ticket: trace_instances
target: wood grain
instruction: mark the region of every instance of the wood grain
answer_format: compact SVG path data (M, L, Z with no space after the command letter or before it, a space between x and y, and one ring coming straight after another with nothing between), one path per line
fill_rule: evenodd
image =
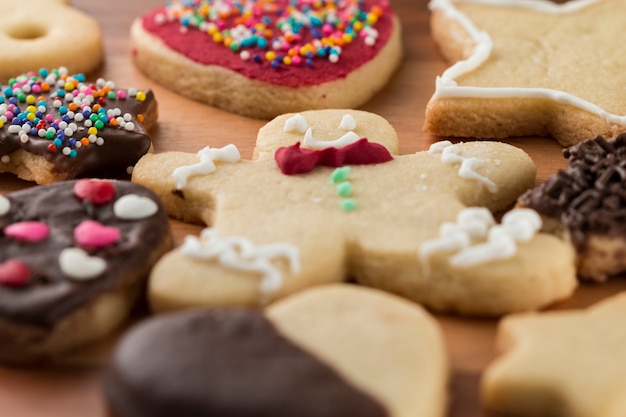
M148 10L163 5L163 0L103 1L73 0L73 6L95 17L101 25L105 39L106 62L94 76L114 80L119 87L153 88L158 99L160 116L158 126L153 133L155 151L176 150L195 152L207 144L218 147L235 142L245 159L251 157L257 131L266 122L242 117L184 99L147 79L131 64L128 36L131 21ZM398 132L402 154L422 150L438 139L422 132L426 104L433 92L435 77L447 67L429 36L427 0L391 0L403 23L404 61L387 88L363 107L388 119ZM102 417L106 414L100 392L101 367L91 365L89 354L99 358L106 357L115 338L82 355L83 364L54 370L0 368L0 415L10 417L65 417L69 416ZM480 404L479 391L480 372L497 355L494 343L497 321L438 315L446 339L452 367L450 416L471 417L486 415ZM538 165L538 183L565 165L560 146L548 138L523 138L507 141L526 150ZM615 280L603 285L582 285L573 298L552 308L576 308L584 306L626 288L625 280ZM7 174L0 174L0 193L32 186ZM198 227L172 221L177 242L186 234L198 232Z

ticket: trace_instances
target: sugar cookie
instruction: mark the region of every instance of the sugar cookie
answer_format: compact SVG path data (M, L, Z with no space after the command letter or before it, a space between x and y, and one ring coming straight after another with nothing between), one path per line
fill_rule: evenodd
M517 203L521 206L533 208L543 215L553 223L560 223L568 232L578 252L578 273L582 278L604 281L610 276L626 271L626 197L624 193L624 182L626 178L626 134L607 140L601 137L578 144L565 150L564 154L568 159L568 167L551 176L546 182L522 195Z
M49 68L65 66L73 73L90 73L99 67L103 58L103 47L101 30L96 20L64 3L69 1L33 0L22 0L17 8L14 1L0 0L0 7L3 11L0 17L0 44L1 48L0 59L0 82L5 83L12 77L35 68Z
M436 90L426 109L425 130L436 135L460 137L501 138L512 136L552 136L563 146L570 146L598 135L611 136L626 129L626 105L621 94L626 83L623 71L626 59L619 51L626 40L626 35L621 29L621 17L626 11L626 2L619 0L573 0L560 5L545 0L431 0L430 5L432 12L431 31L444 56L454 64L437 79Z
M492 142L461 143L438 142L427 151L398 156L396 131L382 118L370 113L351 110L320 110L279 116L259 131L254 161L241 160L234 145L220 149L204 148L198 155L175 152L144 156L133 171L133 180L154 190L162 199L170 216L213 226L199 237L189 236L182 246L162 259L152 272L148 293L153 308L160 311L194 306L237 305L257 306L314 285L354 278L356 282L397 293L436 310L495 315L539 307L570 295L576 285L573 248L555 236L537 233L539 217L532 211L516 211L501 225L496 225L489 210L503 210L534 183L535 167L529 156L514 146ZM469 253L482 257L477 264L454 260Z
M28 363L57 358L69 350L100 338L109 333L125 319L144 286L146 277L151 267L162 254L171 248L172 242L167 217L158 199L151 191L130 182L82 179L35 187L0 196L0 321L0 361L7 363Z
M447 359L441 333L436 321L422 308L399 298L378 291L347 285L331 285L310 290L281 301L264 312L252 310L230 308L194 311L156 317L138 325L123 338L115 353L105 381L105 390L109 405L116 417L148 417L171 416L174 409L179 415L212 416L270 415L274 417L342 417L350 415L362 417L432 417L444 415L446 406Z
M618 417L626 415L626 382L624 378L626 361L626 332L622 322L626 311L626 293L622 293L599 303L584 311L558 311L507 317L501 322L497 337L500 347L506 351L485 370L482 382L483 397L487 408L503 415L527 416L582 417Z
M11 172L26 180L31 180L41 184L88 176L117 176L132 168L138 159L151 149L151 141L147 132L157 121L157 105L151 90L139 91L135 88L123 89L116 88L114 82L101 79L89 84L83 74L69 74L66 68L56 69L25 73L10 80L9 84L0 91L0 172Z
M253 0L241 3L206 0L191 3L178 0L150 12L133 23L131 33L134 61L139 69L152 79L180 94L229 111L256 118L270 118L283 113L312 109L360 106L385 85L400 62L402 53L399 21L386 0L350 0L339 2L321 2L278 0L269 4L261 0Z

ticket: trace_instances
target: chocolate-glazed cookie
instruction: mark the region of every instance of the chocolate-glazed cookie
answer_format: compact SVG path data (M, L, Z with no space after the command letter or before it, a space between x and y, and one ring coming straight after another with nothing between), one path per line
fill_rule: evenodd
M418 305L380 291L343 284L316 287L279 301L264 310L254 310L236 307L195 310L159 315L139 324L128 332L118 345L105 375L104 389L109 409L115 417L346 417L441 417L445 414L447 370L444 345L436 321Z
M152 92L117 88L113 82L101 79L89 84L82 74L69 75L64 68L49 70L44 69L24 74L10 80L8 85L0 90L0 172L13 172L21 178L42 184L63 180L91 176L104 177L127 172L152 146L147 130L155 124L157 116L156 102Z
M563 154L568 160L568 167L551 176L545 183L523 194L518 201L519 205L532 208L545 216L561 223L567 230L578 253L578 273L581 277L598 281L604 281L610 276L626 271L626 188L623 183L626 179L626 134L621 134L608 140L600 136L563 150Z
M124 320L144 285L145 279L155 261L173 245L167 218L160 201L150 190L131 182L82 179L29 188L0 197L0 362L25 363L47 358L98 338L109 332Z
M386 417L387 414L381 405L348 383L331 368L278 333L273 324L258 311L238 309L195 311L159 318L138 327L119 346L106 382L106 389L110 402L118 417L220 416L225 417L343 417L349 415L364 417Z

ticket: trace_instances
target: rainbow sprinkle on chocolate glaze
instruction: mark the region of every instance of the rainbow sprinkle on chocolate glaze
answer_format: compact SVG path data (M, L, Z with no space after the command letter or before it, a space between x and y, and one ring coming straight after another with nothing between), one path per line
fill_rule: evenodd
M105 168L126 167L132 164L149 149L150 140L142 125L145 111L154 99L152 93L135 89L117 89L112 81L99 79L94 83L87 83L84 74L69 74L66 68L51 69L41 69L37 72L29 72L9 80L7 85L0 86L0 162L6 164L11 161L10 154L20 148L32 153L43 155L59 169L71 171L68 178ZM97 151L102 154L104 164L92 161L81 161L81 153L90 154L96 151L92 148L102 148ZM119 153L119 165L112 155L105 155L112 152ZM67 161L59 162L60 158L74 161L71 168ZM126 136L129 141L121 141L117 136ZM113 143L107 144L110 139Z

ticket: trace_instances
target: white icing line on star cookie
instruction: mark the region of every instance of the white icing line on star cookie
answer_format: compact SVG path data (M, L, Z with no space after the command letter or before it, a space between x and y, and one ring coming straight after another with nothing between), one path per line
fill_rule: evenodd
M113 208L115 214L119 219L128 220L135 220L149 217L155 214L158 210L158 206L152 199L134 194L129 194L123 196L116 201Z
M295 274L300 272L299 250L296 246L286 243L276 243L257 246L244 237L220 237L214 229L208 228L203 230L199 238L192 236L186 236L180 251L189 256L201 259L216 259L221 265L238 270L262 273L263 277L260 286L260 291L266 294L276 292L282 286L282 275L278 267L271 262L277 258L285 258L289 263L291 272Z
M198 152L200 162L194 165L178 167L173 171L173 176L176 181L179 190L185 187L190 176L197 175L204 175L212 173L218 169L213 161L219 161L229 163L234 163L240 160L240 154L238 149L234 144L230 144L221 148L211 148L207 146Z
M500 225L496 225L492 215L486 208L466 208L458 214L456 223L443 223L440 228L439 237L425 242L420 246L419 256L426 273L428 270L429 260L432 254L442 252L456 252L449 260L450 265L456 268L466 268L500 259L505 259L514 256L517 251L517 242L524 242L532 239L542 226L541 217L532 209L515 209L509 212L504 216ZM472 244L472 239L486 239L486 243Z
M490 179L477 173L475 169L481 165L481 160L474 157L465 157L460 154L460 148L449 141L441 141L430 145L429 152L432 156L441 153L441 159L442 163L449 164L460 163L460 167L458 172L459 176L463 178L476 180L484 184L487 188L489 192L494 193L498 192L498 186Z
M2 195L0 195L0 216L3 216L9 212L10 210L11 205L10 200L6 197Z
M626 125L626 115L622 116L610 113L597 105L574 95L563 91L545 88L495 87L482 87L460 86L455 81L457 77L472 71L481 66L490 57L493 47L493 42L490 36L484 31L479 30L466 16L455 7L452 0L431 0L428 8L432 11L440 11L450 18L456 21L469 33L475 44L474 52L467 59L459 61L450 67L440 76L436 80L436 89L432 99L451 97L477 98L541 98L572 106L599 116L608 122L619 125ZM563 4L554 4L548 1L538 0L463 0L458 2L513 7L554 14L565 14L580 10L600 0L583 0L573 1Z
M69 277L78 280L87 280L95 278L105 271L107 265L105 260L101 258L89 256L87 252L79 248L66 248L59 254L59 265L62 272Z

